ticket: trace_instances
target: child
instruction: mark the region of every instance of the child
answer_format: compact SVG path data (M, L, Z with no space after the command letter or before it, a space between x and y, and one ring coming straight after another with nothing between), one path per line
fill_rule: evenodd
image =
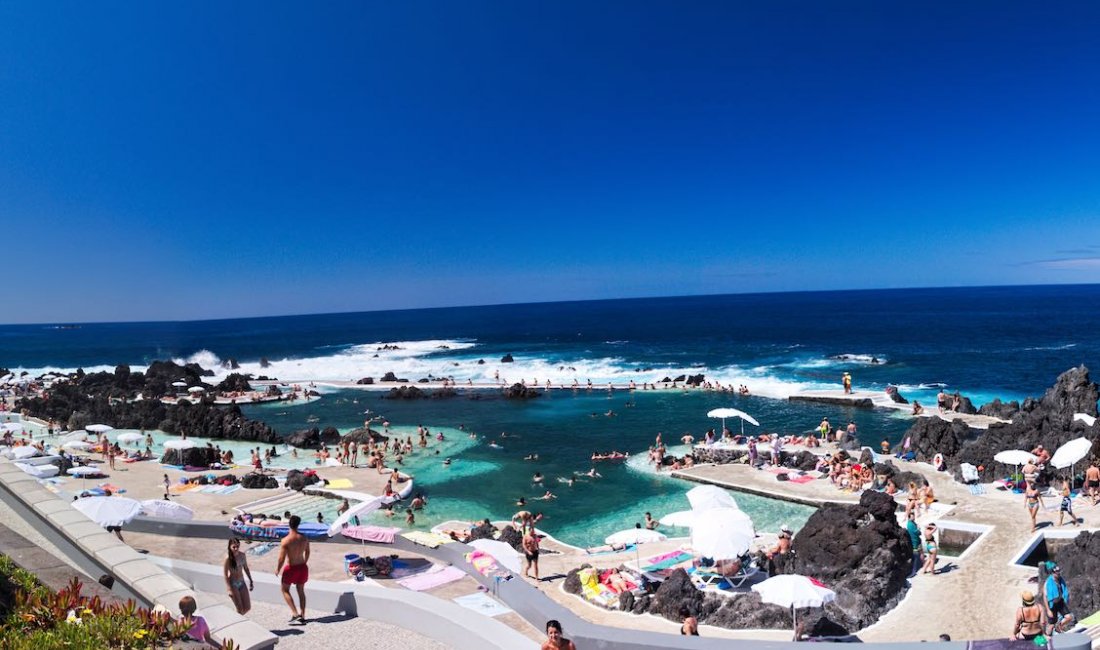
M181 612L181 616L180 623L188 627L185 637L195 640L206 643L213 647L220 648L221 644L216 641L212 636L208 625L203 617L193 615L198 607L194 598L190 596L183 596L179 602L179 608Z

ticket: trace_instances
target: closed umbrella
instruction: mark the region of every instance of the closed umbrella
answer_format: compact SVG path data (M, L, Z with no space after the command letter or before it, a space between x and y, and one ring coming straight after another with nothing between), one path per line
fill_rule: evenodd
M149 499L141 502L142 512L144 515L168 519L185 520L190 520L194 518L194 511L190 508L182 504L176 502L159 499Z
M605 543L611 545L622 544L626 545L648 543L660 541L667 539L665 535L657 531L644 528L633 528L614 533L605 539Z
M93 496L79 499L72 502L73 507L87 516L101 526L121 526L133 520L142 510L142 504L138 501L124 497Z
M836 599L836 593L815 580L801 575L784 574L772 577L752 586L752 590L759 593L763 602L791 608L795 631L798 624L794 621L796 608L819 607Z
M518 574L522 570L520 555L512 546L500 541L487 539L478 539L469 543L469 545L490 555L502 566Z
M181 450L195 448L197 445L191 440L180 439L176 440L170 440L163 443L163 447L166 449L172 449Z
M329 528L327 536L331 537L335 535L356 516L364 516L379 509L382 504L382 497L375 497L371 499L359 502L352 506L335 520Z
M127 433L122 433L117 436L116 441L120 443L126 444L140 442L144 437L140 434L135 432L125 432Z
M699 511L717 508L730 508L737 509L738 506L732 495L726 490L714 485L702 485L691 489L687 493L687 497L691 505L693 510Z
M713 509L705 512L705 515L698 517L692 529L691 542L693 550L705 557L718 560L739 558L747 552L756 536L750 520L747 521L743 514L736 510L728 509Z
M707 413L708 417L721 419L723 430L725 430L725 419L736 417L741 419L741 434L744 435L744 422L747 421L755 426L759 426L758 421L746 413L738 409L732 408L720 408L712 410Z

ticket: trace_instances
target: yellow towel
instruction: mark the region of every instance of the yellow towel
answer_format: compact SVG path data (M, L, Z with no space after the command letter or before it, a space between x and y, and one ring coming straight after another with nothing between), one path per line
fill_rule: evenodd
M351 489L354 485L350 479L342 478L340 479L333 479L328 481L327 487L333 489Z

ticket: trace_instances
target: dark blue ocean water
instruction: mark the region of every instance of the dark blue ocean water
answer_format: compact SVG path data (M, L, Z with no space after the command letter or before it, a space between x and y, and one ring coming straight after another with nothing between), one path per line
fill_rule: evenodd
M966 288L740 295L495 306L170 323L85 324L73 329L46 325L0 326L0 366L40 373L48 369L108 369L121 362L140 367L155 359L174 358L214 367L232 357L247 371L292 380L350 380L392 372L413 382L425 377L453 377L457 383L503 380L561 384L652 382L667 376L701 373L719 382L749 385L752 397L738 397L713 393L561 391L522 404L498 399L394 402L358 390L331 390L317 403L288 408L261 407L249 411L285 433L317 422L346 429L362 424L365 409L385 415L395 426L467 427L486 437L455 453L458 460L446 471L433 459L416 459L419 482L435 499L425 519L426 525L450 516L509 516L517 497L542 493L529 481L536 468L552 481L589 468L588 456L594 449L644 450L659 430L672 439L716 425L704 413L717 406L733 405L755 415L765 431L800 432L812 428L824 415L855 420L864 439L899 438L910 422L900 414L791 403L784 398L803 390L838 387L842 371L851 371L857 389L899 385L903 394L929 403L941 384L971 397L978 405L995 396L1012 399L1041 394L1064 369L1083 363L1093 368L1100 359L1100 285ZM546 503L547 528L577 542L590 543L605 533L631 524L644 508L682 508L682 484L650 475L641 467L604 465L604 479L570 488L560 483L559 499ZM755 516L763 529L806 515L807 511L760 501ZM513 437L496 450L485 443L503 430ZM522 456L540 453L537 467ZM514 364L499 363L503 354L513 354ZM396 344L399 350L378 350L382 343ZM261 356L272 362L266 370L258 366Z

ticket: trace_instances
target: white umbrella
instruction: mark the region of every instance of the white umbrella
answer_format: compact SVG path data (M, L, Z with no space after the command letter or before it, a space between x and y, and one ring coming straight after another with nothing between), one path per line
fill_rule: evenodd
M519 573L522 569L520 555L512 546L500 541L487 539L479 539L469 543L470 546L482 551L493 557L500 565L515 573Z
M83 441L87 440L88 436L87 432L81 430L77 431L74 431L62 434L60 438L62 442L75 441Z
M163 447L166 449L175 449L179 450L195 448L197 446L192 440L178 439L170 440L163 443Z
M183 381L177 381L170 384L174 387L180 388L188 386L187 385L187 383Z
M3 429L8 431L15 432L22 431L24 425L20 422L7 422L0 425L0 429Z
M648 543L660 541L667 539L665 535L657 531L644 528L633 528L614 533L605 539L605 543L610 545L623 544L623 545Z
M95 433L102 433L113 430L113 427L103 424L93 424L85 427L85 430Z
M805 576L788 574L782 574L770 578L752 586L752 590L759 593L763 602L791 608L795 631L798 626L794 620L796 608L819 607L836 599L836 593L812 579Z
M40 451L36 448L31 446L20 446L12 449L11 454L12 458L16 460L24 460L38 455Z
M75 466L66 471L68 474L74 476L80 476L82 480L82 490L86 483L86 478L90 475L97 475L102 474L101 470L95 466Z
M1087 414L1083 413L1075 413L1073 417L1074 421L1080 421L1085 423L1085 425L1091 427L1096 423L1097 418Z
M101 526L121 526L129 522L142 512L142 504L136 500L124 497L116 497L95 496L82 498L72 502L73 507L87 516Z
M693 550L702 555L716 560L740 558L748 550L755 538L751 520L747 521L743 514L736 510L728 509L713 509L705 512L704 516L699 516L692 529L691 543Z
M359 502L352 506L338 517L329 528L327 536L331 537L335 535L347 524L355 517L368 514L380 508L382 504L382 497L375 497L371 499Z
M123 444L140 442L144 438L140 433L132 432L125 432L127 433L122 433L117 436L116 441Z
M77 451L85 452L93 449L95 446L88 442L80 440L73 440L62 444L62 449L72 452Z
M1063 469L1068 466L1071 467L1070 479L1071 489L1073 480L1075 463L1087 457L1091 450L1093 442L1083 437L1080 437L1069 441L1060 446L1055 452L1050 461L1051 466L1059 469Z
M759 426L759 422L746 413L738 409L732 408L721 408L712 410L707 413L708 417L721 419L723 430L725 429L725 419L735 417L742 419L741 430L742 436L744 433L744 422L747 421L755 426Z
M194 511L190 508L182 504L176 502L159 499L149 499L141 502L142 510L143 514L148 516L180 520L191 520L194 516Z
M187 389L189 393L197 393L204 392L205 390L206 389L200 386L194 386Z
M709 515L714 510L699 511L688 510L671 513L661 518L658 522L664 526L671 526L691 528L699 521ZM745 520L748 526L752 527L752 521L750 516L742 511L735 509L726 508L722 510L732 510L728 513L723 513L723 516Z
M1037 457L1029 452L1022 450L1006 450L995 454L994 460L1001 463L1009 465L1023 465L1029 462L1036 461Z
M738 506L732 495L726 490L714 485L702 485L691 489L687 493L687 497L691 505L693 510L699 511L720 508L727 508L738 509Z

